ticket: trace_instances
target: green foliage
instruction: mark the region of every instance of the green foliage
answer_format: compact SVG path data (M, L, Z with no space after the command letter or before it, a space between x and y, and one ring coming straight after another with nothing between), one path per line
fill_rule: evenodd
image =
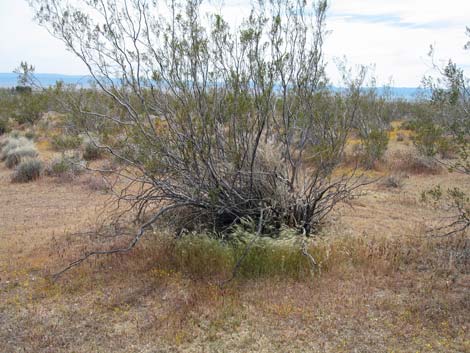
M39 178L43 169L43 165L41 161L37 159L26 159L22 161L16 168L12 176L12 182L23 183L33 181Z
M431 202L435 203L442 199L443 193L442 189L440 185L437 185L431 189L423 191L421 194L421 201L424 202Z
M58 151L64 151L78 149L82 143L83 139L81 136L75 135L57 135L52 138L52 139L51 143L54 149Z
M11 113L11 117L16 120L20 124L28 123L32 124L36 123L40 118L43 113L47 111L48 103L48 98L46 94L39 92L24 92L14 95L14 108Z
M443 136L437 143L437 151L441 157L441 158L446 159L450 159L455 157L458 148L458 144L456 144L454 138L450 137Z
M20 124L35 124L45 112L49 109L50 99L48 92L27 90L4 89L0 91L0 118L5 119L11 118Z
M439 145L442 141L444 137L443 135L444 133L443 129L435 124L431 119L425 119L427 120L422 120L416 123L415 128L415 132L416 134L413 139L415 145L417 149L421 154L425 156L432 157L437 154L439 149Z
M310 275L310 265L307 258L302 253L301 248L294 235L285 235L290 231L285 231L283 236L277 239L265 237L257 237L254 233L246 231L236 234L237 241L225 242L208 235L198 235L190 234L176 241L172 255L173 268L196 277L211 276L221 276L230 277L236 263L240 260L240 266L236 275L242 278L280 277L298 279L305 278ZM246 246L252 242L254 242L247 253Z
M372 86L364 92L362 95L358 97L359 102L354 123L358 131L359 137L361 141L360 151L361 162L367 168L373 168L376 161L380 160L386 152L389 140L389 136L388 131L390 127L390 123L393 118L395 108L393 102L388 98L386 94L382 95L378 94L375 84L375 78L371 76L369 85ZM366 78L367 70L365 69L364 78Z
M451 215L445 219L449 222L443 226L433 230L433 232L439 235L451 235L459 233L463 233L470 228L470 196L467 191L456 187L448 189L444 192L439 184L431 189L423 192L421 196L421 201L425 203L433 205L435 207L442 209Z
M385 153L387 149L389 140L389 135L387 131L376 130L372 130L365 136L361 137L361 141L363 149L362 152L362 158L364 165L368 168L372 168L375 162L381 159Z
M446 163L450 171L456 171L470 176L470 93L469 89L470 79L464 76L464 71L450 60L444 68L439 70L441 75L436 79L429 77L424 79L425 86L432 91L430 102L434 109L433 121L439 123L439 129L431 123L425 131L426 139L424 145L429 146L426 150L430 156L436 153L435 145L447 153L451 150L456 153L457 161L448 162ZM466 191L457 188L449 189L444 193L439 185L422 194L422 202L430 201L435 205L451 213L450 223L433 231L442 235L451 235L465 232L470 226L470 198ZM452 143L446 140L442 140L442 129L452 138ZM470 35L468 28L466 32ZM467 44L466 49L469 49Z

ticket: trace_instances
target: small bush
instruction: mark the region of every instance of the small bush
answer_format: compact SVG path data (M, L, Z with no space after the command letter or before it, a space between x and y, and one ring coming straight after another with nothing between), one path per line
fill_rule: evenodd
M91 190L94 191L106 192L110 190L110 186L103 177L92 175L91 175L82 182Z
M410 152L402 153L404 152L397 152L391 157L390 164L390 168L395 171L403 172L411 174L439 174L443 169L442 167L435 159Z
M12 182L23 183L29 182L37 179L40 177L43 167L43 165L41 161L37 159L26 159L19 164L15 170L12 177Z
M386 152L389 140L388 132L384 130L374 130L366 135L361 136L361 143L358 148L360 148L358 152L363 166L369 169L373 168L375 163L381 159Z
M79 148L82 142L82 138L80 136L64 135L58 135L53 137L51 143L54 149L58 150L59 151L63 151L77 149Z
M381 185L387 188L396 189L401 189L404 185L404 180L405 176L401 174L391 174L386 177L381 181Z
M413 141L419 153L425 156L430 157L435 156L438 152L438 144L442 141L443 137L443 129L435 124L429 120L425 120L419 122L416 127L416 134L413 139Z
M0 159L1 161L5 161L5 160L11 152L17 149L22 148L28 148L26 147L34 148L34 146L31 141L23 137L19 137L19 135L15 135L12 133L6 140L2 142L0 154Z
M455 157L456 153L456 147L452 140L446 137L442 137L437 143L436 150L443 159L450 159Z
M87 161L90 161L99 159L102 157L102 153L101 149L91 142L89 142L85 144L83 152L83 159Z
M8 152L6 157L5 162L6 167L11 169L18 165L21 161L27 158L35 158L39 155L37 151L34 147L30 146L25 146L23 147L19 147Z
M78 158L74 156L63 156L54 160L46 167L45 172L46 176L59 177L65 180L73 180L77 176L83 172L83 169Z

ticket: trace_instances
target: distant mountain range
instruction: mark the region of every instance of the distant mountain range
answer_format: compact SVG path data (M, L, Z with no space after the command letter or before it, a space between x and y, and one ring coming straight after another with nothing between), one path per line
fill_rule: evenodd
M75 75L53 74L46 74L41 73L34 76L42 83L40 84L45 87L53 86L58 81L62 81L66 84L79 84L87 88L92 77L84 75ZM414 87L391 87L391 93L393 97L408 100L415 100L419 92L419 89ZM13 73L0 73L0 88L8 88L17 86L17 74ZM378 88L379 94L383 92L384 88Z

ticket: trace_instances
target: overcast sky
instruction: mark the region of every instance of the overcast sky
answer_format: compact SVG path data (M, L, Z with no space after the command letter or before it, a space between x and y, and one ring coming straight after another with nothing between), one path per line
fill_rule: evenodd
M468 39L465 35L465 27L470 25L470 0L380 0L330 0L327 25L331 32L326 41L325 51L328 62L328 72L335 82L337 76L333 58L346 56L351 64L375 64L379 83L387 82L392 76L394 86L417 87L420 83L422 76L430 72L430 61L427 55L430 44L435 45L437 52L436 58L444 60L451 58L468 72L470 71L470 51L464 51L463 47ZM47 73L76 74L86 74L86 68L72 54L66 51L62 43L48 34L46 30L34 23L32 19L33 15L25 0L0 0L0 72L11 72L23 59L36 66L36 72ZM226 0L235 8L245 1Z

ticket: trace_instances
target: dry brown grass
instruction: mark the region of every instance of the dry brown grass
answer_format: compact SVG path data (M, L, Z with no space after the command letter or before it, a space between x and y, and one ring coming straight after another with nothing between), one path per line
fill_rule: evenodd
M311 251L321 263L321 272L298 280L275 276L253 279L240 278L222 289L217 284L229 275L230 268L221 262L208 266L209 257L198 257L184 264L172 251L173 241L162 241L161 232L146 237L132 253L93 259L67 273L56 283L48 276L89 248L107 247L123 243L127 239L95 237L81 232L96 227L96 217L108 196L91 190L79 180L61 185L47 177L30 184L9 184L9 170L0 165L0 348L4 352L323 352L470 352L470 280L468 263L457 263L451 254L466 245L462 239L431 239L423 236L425 230L436 222L441 214L419 202L419 192L437 183L450 186L470 187L468 179L451 174L411 175L400 190L391 190L372 184L363 196L337 210L319 238L311 246Z

